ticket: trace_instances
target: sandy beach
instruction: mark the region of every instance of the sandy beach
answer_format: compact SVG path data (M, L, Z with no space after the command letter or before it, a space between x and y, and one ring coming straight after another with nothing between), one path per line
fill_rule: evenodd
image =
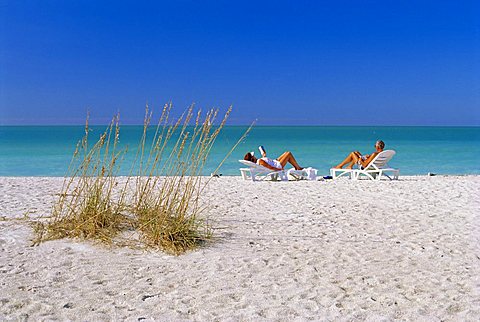
M63 178L0 177L0 320L81 320L90 321L113 320L142 321L304 321L356 320L477 321L480 313L480 176L401 176L397 182L383 182L341 180L285 182L245 182L238 177L220 177L212 180L203 199L211 203L207 214L215 229L215 240L199 250L177 257L158 252L96 245L90 242L64 239L31 246L32 231L24 217L47 216L63 182Z

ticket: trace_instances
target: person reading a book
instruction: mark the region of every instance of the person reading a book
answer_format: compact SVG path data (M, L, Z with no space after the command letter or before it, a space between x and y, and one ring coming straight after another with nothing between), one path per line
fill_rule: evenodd
M249 152L245 154L244 159L245 160L258 164L275 171L278 170L283 170L287 163L290 163L297 170L303 170L303 167L300 166L291 152L287 151L275 159L268 158L264 148L262 145L259 149L262 155L262 157L258 159L255 157L253 152Z
M357 164L363 168L367 166L378 154L384 150L385 144L383 141L379 140L375 143L375 147L376 151L369 155L363 155L358 151L354 151L349 154L341 163L334 167L335 168L340 169L344 166L347 165L347 169L352 169L353 165Z

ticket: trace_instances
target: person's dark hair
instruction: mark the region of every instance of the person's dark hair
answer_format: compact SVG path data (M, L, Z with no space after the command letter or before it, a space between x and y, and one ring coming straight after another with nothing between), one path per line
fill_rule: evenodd
M383 150L385 146L385 143L381 140L379 140L375 143L377 144L379 148Z
M255 163L256 163L257 160L254 155L250 152L249 152L245 154L244 159L245 160Z

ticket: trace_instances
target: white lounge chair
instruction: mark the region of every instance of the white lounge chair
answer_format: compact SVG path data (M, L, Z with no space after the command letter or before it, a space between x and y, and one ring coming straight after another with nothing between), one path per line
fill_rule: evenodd
M349 176L352 180L357 180L363 177L362 176L372 180L380 180L384 176L391 180L397 180L399 175L399 169L390 168L387 164L396 153L394 150L386 150L379 153L365 168L361 169L339 169L333 168L330 170L333 180L342 176ZM392 177L387 174L387 173L391 173Z
M238 161L249 168L241 168L240 171L243 179L246 180L250 179L253 181L260 180L264 180L269 178L272 180L278 180L279 177L283 181L288 181L288 176L286 170L280 170L276 171L257 164L253 162L245 160L240 160Z
M262 180L269 178L272 180L277 180L288 181L289 176L296 180L316 180L318 170L313 168L306 168L302 170L297 170L293 168L287 170L285 169L276 171L246 160L238 160L243 164L249 168L241 168L240 170L243 180L249 180L256 181L257 179Z

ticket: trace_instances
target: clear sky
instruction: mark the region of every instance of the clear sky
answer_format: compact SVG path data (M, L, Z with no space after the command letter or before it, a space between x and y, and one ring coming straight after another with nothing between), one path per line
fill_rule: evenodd
M234 106L230 124L247 124L257 118L259 125L480 125L480 6L478 0L434 1L211 1L53 1L49 0L29 1L0 0L0 124L82 124L88 108L94 122L104 123L118 110L124 124L141 124L145 102L156 108L171 100L179 112L194 101L201 108Z

